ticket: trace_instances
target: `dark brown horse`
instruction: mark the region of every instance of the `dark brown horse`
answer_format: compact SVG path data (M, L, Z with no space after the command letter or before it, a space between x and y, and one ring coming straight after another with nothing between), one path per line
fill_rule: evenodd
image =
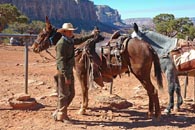
M103 81L107 81L117 75L125 72L129 71L135 75L135 76L141 83L146 90L149 97L149 107L148 116L151 117L155 108L155 115L158 119L160 117L161 113L159 102L157 89L152 84L150 75L151 73L152 63L154 63L154 70L157 81L159 88L162 88L162 79L161 70L158 57L156 53L147 42L140 40L136 38L130 39L132 38L126 37L123 41L124 46L124 50L121 54L121 67L116 66L112 66L108 65L107 60L105 57L98 58L98 55L93 55L97 53L95 53L95 48L96 43L100 45L97 46L104 46L99 43L97 43L99 39L103 40L100 34L94 38L87 41L81 45L76 48L75 61L75 67L76 73L81 84L82 91L83 95L82 103L80 111L79 110L80 114L84 114L88 106L88 88L87 86L89 82L89 68L93 68L89 63L93 62L97 62L96 59L98 60L98 67L103 80ZM46 28L42 30L39 34L32 47L34 52L38 53L46 49L55 44L60 39L61 35L59 30L54 29L46 17ZM89 60L91 62L85 62Z

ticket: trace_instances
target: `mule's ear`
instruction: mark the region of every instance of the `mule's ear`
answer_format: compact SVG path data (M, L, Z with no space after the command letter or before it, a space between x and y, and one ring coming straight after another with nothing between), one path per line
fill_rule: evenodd
M50 23L48 16L45 17L45 21L47 24L51 24Z
M138 26L135 22L134 24L134 31L137 33L139 31Z
M46 25L46 31L50 30L52 27L52 26L49 20L49 19L47 15L45 19Z

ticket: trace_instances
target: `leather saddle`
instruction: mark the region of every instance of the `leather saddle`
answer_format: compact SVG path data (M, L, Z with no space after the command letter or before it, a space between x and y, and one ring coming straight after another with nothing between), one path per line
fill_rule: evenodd
M110 39L107 38L100 42L96 43L95 44L95 52L90 54L92 55L93 68L93 74L94 78L93 78L96 83L102 87L104 86L103 81L110 82L114 79L106 79L106 77L103 78L101 74L101 70L102 60L103 56L105 58L108 66L113 65L115 64L111 62L112 59L116 59L115 61L119 62L120 54L122 52L117 53L118 57L116 57L116 52L120 50L122 50L122 48L120 48L124 40L124 36L121 36L120 31L117 31L113 33ZM119 63L116 64L119 65ZM120 45L117 45L118 44Z

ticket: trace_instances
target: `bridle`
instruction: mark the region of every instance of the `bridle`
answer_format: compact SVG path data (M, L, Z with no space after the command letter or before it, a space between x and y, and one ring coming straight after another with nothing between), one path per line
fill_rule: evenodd
M52 42L53 43L50 37L54 36L57 31L56 32L57 28L56 30L53 26L51 30L52 31L48 31L44 28L41 34L41 35L42 36L38 35L38 38L34 41L35 43L39 45L39 46L44 45L42 42L45 42L49 40L49 44L51 44L48 46L52 46ZM40 36L41 38L40 39L42 40L38 40L39 38Z
M56 34L57 30L57 28L56 30L53 26L51 30L52 31L48 31L44 28L40 34L39 34L37 38L34 42L38 47L41 51L40 52L43 50L47 50L46 51L51 57L55 59L55 56L52 55L51 52L50 52L46 49L44 47L47 43L48 45L49 43L48 48L52 46L53 44L53 42L51 38ZM42 58L43 56L39 53Z

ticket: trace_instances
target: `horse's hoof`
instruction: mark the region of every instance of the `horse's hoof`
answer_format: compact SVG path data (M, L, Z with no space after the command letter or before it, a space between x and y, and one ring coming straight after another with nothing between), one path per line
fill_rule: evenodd
M152 117L152 121L156 121L157 122L161 121L161 117L162 119L161 115L160 115L156 117Z
M83 115L87 112L85 110L81 109L78 111L79 116L80 115Z
M168 115L171 113L171 110L169 109L165 109L164 112L167 116Z
M176 106L180 107L183 103L183 99L181 97L179 101L178 100L178 105Z
M174 109L175 112L178 112L179 110L178 106L177 108L176 106Z
M152 118L153 114L153 112L149 112L148 111L147 116L149 119Z
M181 111L180 110L180 107L176 106L178 107L174 107L174 111L177 112Z
M161 116L162 115L158 116L156 120L159 121L161 121Z

